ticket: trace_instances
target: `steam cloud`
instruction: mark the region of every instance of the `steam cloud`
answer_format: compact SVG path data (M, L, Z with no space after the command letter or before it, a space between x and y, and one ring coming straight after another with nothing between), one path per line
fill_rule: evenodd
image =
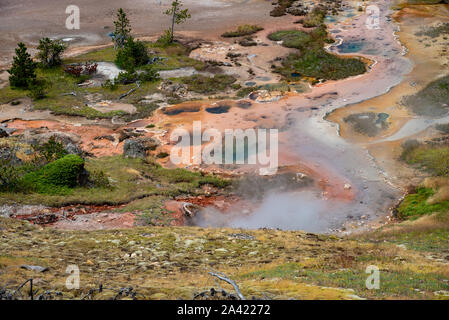
M254 229L267 227L272 228L277 228L285 230L302 230L312 232L321 232L326 231L331 226L332 220L332 216L337 212L341 212L333 201L329 200L325 200L319 197L311 191L302 191L304 192L284 193L272 193L264 198L261 205L251 214L245 215L240 212L234 212L230 214L223 214L212 208L208 208L197 215L195 220L195 224L203 227L228 227Z

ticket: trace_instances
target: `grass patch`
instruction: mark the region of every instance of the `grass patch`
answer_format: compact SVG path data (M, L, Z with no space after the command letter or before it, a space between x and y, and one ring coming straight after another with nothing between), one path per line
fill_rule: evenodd
M54 206L60 206L72 204L101 205L101 204L114 205L128 203L134 200L152 196L162 196L170 198L180 195L197 194L202 194L201 186L207 183L220 188L228 186L230 182L215 176L207 175L182 169L165 169L156 163L135 159L124 158L120 156L92 158L85 159L85 169L90 172L103 172L110 182L110 188L100 187L76 187L67 195L31 193L27 194L8 192L0 193L0 202L40 204Z
M428 28L423 30L416 33L417 36L425 36L433 38L439 37L440 35L444 35L449 34L449 23L444 23L437 26Z
M1 89L0 90L0 104L4 104L9 103L17 99L23 98L27 96L28 91L27 90L17 89L12 89L8 86Z
M449 134L449 123L445 123L447 124L440 124L436 125L436 129L446 134Z
M427 252L440 253L442 248L449 248L449 229L435 229L437 230L425 231L421 230L417 231L412 231L396 234L395 235L392 242L399 244L404 244L408 248L418 251L423 252Z
M181 44L179 43L173 43L166 47L161 47L156 43L144 42L145 46L148 48L150 56L157 56L160 58L154 64L155 69L159 71L164 70L169 70L186 67L193 67L198 70L202 70L205 68L205 64L201 61L189 58L189 49ZM88 61L101 62L107 62L114 63L116 58L117 50L112 47L105 48L93 51L74 57L68 59L63 62L68 63L80 63Z
M323 49L324 43L328 41L327 36L327 30L323 27L318 27L310 32L306 32L299 30L286 30L273 33L268 36L270 40L277 41L283 41L283 46L298 49L300 53L291 54L283 60L282 67L276 68L276 71L280 73L290 80L298 80L298 77L304 77L327 80L336 80L362 74L366 71L366 65L361 59L341 57L329 53Z
M251 35L263 30L263 28L259 26L255 25L250 25L246 24L248 25L242 25L238 27L235 31L231 31L223 33L221 37L239 37Z
M364 62L355 58L342 58L327 52L323 49L314 50L308 51L302 54L291 54L282 62L283 66L277 70L287 78L293 80L298 77L307 77L316 79L331 80L337 80L366 73L366 66Z
M446 115L449 111L449 75L447 75L430 83L423 89L414 95L408 96L403 99L402 103L409 108L416 114L424 116L442 116Z
M397 209L398 217L405 219L415 219L421 216L439 212L444 212L449 211L449 201L444 201L439 203L430 204L426 201L435 194L434 190L430 188L418 187L416 193L408 194L401 203Z
M117 100L120 96L136 86L134 84L126 85L118 85L115 89L111 90L106 88L98 87L83 88L78 86L78 82L86 80L88 78L76 78L64 72L61 66L48 69L38 69L37 73L39 78L44 80L48 85L43 99L36 100L32 103L35 110L49 110L58 115L83 116L90 119L101 118L111 118L115 116L125 116L137 118L150 115L149 107L145 106L140 106L136 103L146 95L156 92L157 88L158 82L146 82L141 84L141 87L132 94L121 100L121 102L135 104L138 112L130 116L125 112L120 110L103 113L88 106L87 94L101 94L105 100ZM0 99L4 102L6 102L25 97L29 91L21 90L13 90L9 88L0 89ZM151 111L155 109L152 105Z
M445 146L437 146L419 145L415 147L407 149L404 148L403 155L402 153L401 158L409 164L416 165L421 169L427 171L433 175L442 176L447 176L449 173L449 147Z
M242 275L244 279L255 278L267 280L272 279L284 279L304 282L319 286L338 288L353 289L355 294L364 297L376 298L395 297L422 298L424 296L417 291L421 291L428 294L441 290L448 290L449 284L442 281L445 277L437 273L418 273L411 270L392 270L382 269L380 272L380 290L368 290L365 283L368 275L363 268L340 269L328 268L306 267L299 263L285 263L270 269L260 270ZM368 255L364 257L360 257L362 261L361 267L371 264L379 264L376 255Z
M86 75L78 78L64 72L62 65L54 68L38 68L37 77L46 82L45 97L34 101L32 106L37 110L49 110L58 115L84 116L90 119L101 118L111 118L115 116L122 116L129 120L148 117L155 108L155 105L140 105L139 101L145 96L157 92L157 88L160 82L144 82L135 92L121 100L121 102L133 104L137 109L137 113L130 115L123 111L115 111L103 113L88 106L87 94L101 94L105 100L116 100L123 94L134 88L135 84L117 85L113 88L93 87L79 87L78 84L89 79ZM188 48L178 43L162 48L153 43L144 43L151 54L160 58L154 64L156 71L168 70L186 67L193 67L198 70L203 70L206 65L202 62L188 57L190 52ZM64 60L64 63L80 63L88 61L98 62L102 61L114 63L117 51L112 47L108 47ZM0 90L0 104L7 103L28 96L30 91L25 90L14 90L6 87ZM192 81L192 87L202 91L219 91L223 88L227 88L230 78L217 76L214 80L218 82L218 87L213 89L201 88L201 86L215 86L214 81L206 81L202 85L200 78L195 85Z
M232 84L237 80L229 75L219 74L212 77L209 77L201 75L195 75L188 77L180 78L180 81L184 83L188 86L189 90L199 93L206 94L212 94L224 91L230 89Z
M282 30L284 31L279 31L269 34L268 38L273 41L283 41L282 45L289 48L303 49L307 47L313 40L311 34L307 32L299 30Z

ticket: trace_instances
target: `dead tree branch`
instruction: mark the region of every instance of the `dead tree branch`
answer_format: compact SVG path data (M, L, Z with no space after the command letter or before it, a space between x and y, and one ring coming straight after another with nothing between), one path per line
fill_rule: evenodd
M240 300L246 300L242 293L241 293L239 288L235 282L222 273L218 272L209 272L209 275L216 277L221 280L226 282L233 286L233 287L237 294Z

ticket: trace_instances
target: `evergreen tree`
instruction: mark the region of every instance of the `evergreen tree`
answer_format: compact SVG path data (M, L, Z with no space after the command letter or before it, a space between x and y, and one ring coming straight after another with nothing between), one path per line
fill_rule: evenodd
M188 19L192 17L191 16L187 9L181 10L182 5L183 5L181 1L176 0L172 2L172 4L171 8L165 11L165 14L171 16L172 19L171 24L171 28L169 29L170 35L170 42L173 42L174 38L174 28L175 24L180 24L184 22Z
M42 65L46 67L50 67L58 65L62 63L62 59L61 57L62 53L66 50L67 46L60 40L52 40L48 38L41 39L38 47L36 48L39 50L38 57Z
M27 88L31 85L36 82L36 72L35 74L36 67L36 63L32 59L30 55L27 51L27 49L24 43L20 42L17 47L15 51L16 55L13 59L13 63L11 69L7 70L10 75L9 79L11 87L16 88Z
M117 66L128 71L132 71L137 67L147 64L150 58L148 54L147 49L144 43L138 40L135 40L131 37L129 37L126 42L123 48L118 50L115 62Z
M118 48L123 48L126 41L130 36L131 28L129 19L128 19L126 14L122 8L120 8L117 13L117 19L114 23L115 27L114 37L113 38L115 43L115 47Z

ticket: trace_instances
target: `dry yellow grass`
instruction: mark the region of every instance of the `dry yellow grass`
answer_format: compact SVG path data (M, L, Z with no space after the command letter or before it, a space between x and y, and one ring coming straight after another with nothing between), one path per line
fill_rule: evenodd
M106 287L117 288L132 286L147 299L192 299L193 293L219 286L207 271L214 270L223 272L238 283L243 294L250 297L277 299L356 299L360 297L377 299L438 298L433 292L449 289L449 283L441 280L449 278L447 263L425 257L430 253L398 247L396 239L384 241L355 238L349 239L298 232L267 230L208 229L193 227L141 227L125 230L91 231L60 231L49 228L41 228L15 220L0 218L0 284L13 288L31 277L37 279L36 288L41 291L50 289L62 291L65 298L79 298L90 289L102 284ZM81 287L78 291L65 288L66 268L71 263L80 267ZM381 269L381 290L369 290L365 287L366 269L371 264ZM37 273L19 268L23 263L49 267L49 272ZM101 300L111 297L112 291L94 297ZM232 234L244 233L254 239L242 239ZM220 286L231 292L229 285L220 282Z

